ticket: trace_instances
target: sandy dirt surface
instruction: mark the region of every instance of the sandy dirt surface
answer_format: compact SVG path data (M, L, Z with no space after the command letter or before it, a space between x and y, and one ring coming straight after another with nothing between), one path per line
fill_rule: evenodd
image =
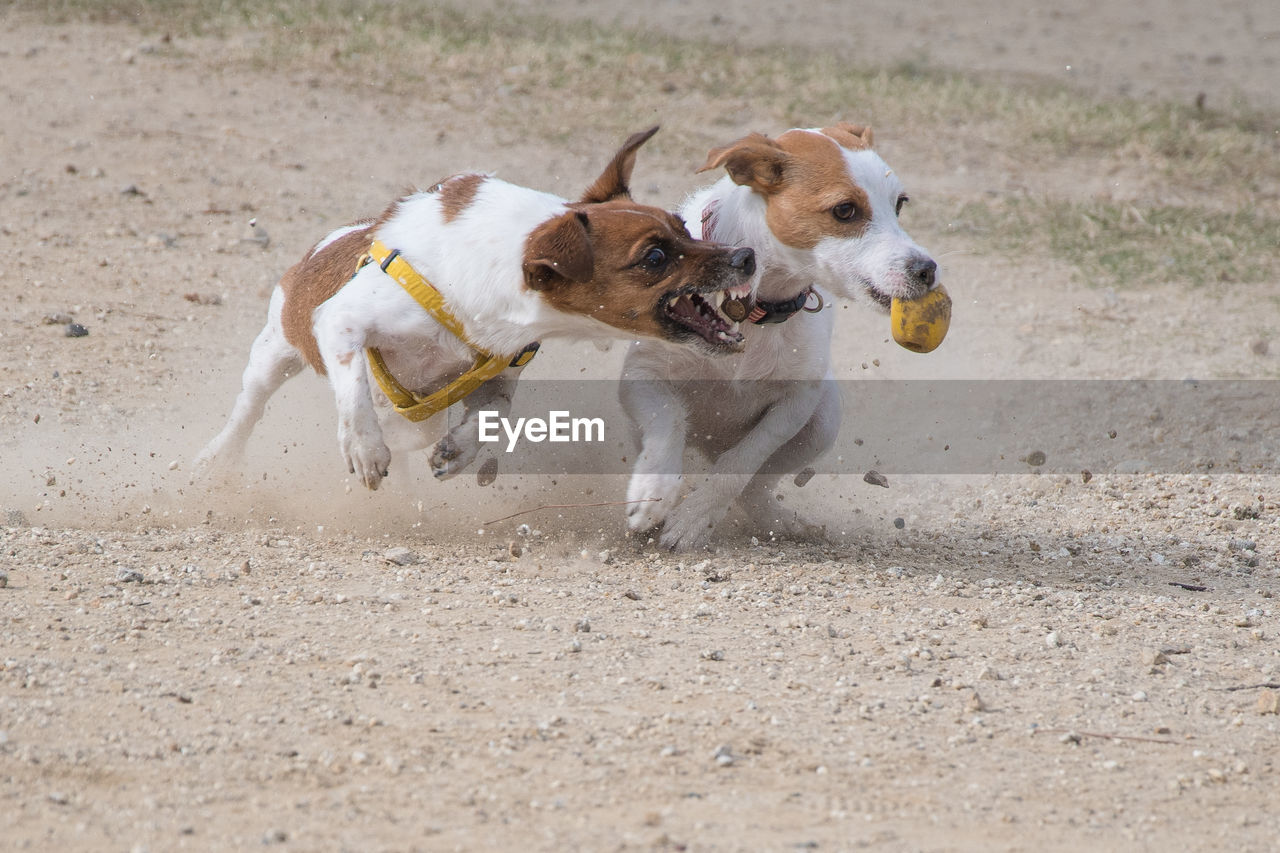
M243 482L216 488L189 485L188 463L226 415L277 276L330 227L379 210L406 186L472 167L568 196L588 183L621 137L587 126L553 146L478 119L465 89L413 103L410 133L402 99L319 76L224 61L244 40L173 39L123 26L47 25L14 19L0 31L0 295L0 511L0 847L37 850L297 849L302 850L882 850L1275 849L1280 768L1279 483L1265 474L892 477L888 490L824 472L782 495L833 530L831 543L792 545L727 528L713 554L671 555L625 537L618 507L549 510L489 523L541 504L621 500L621 477L509 477L484 490L467 477L439 485L412 459L376 494L362 494L341 469L326 385L311 375L285 386L256 434ZM930 358L891 347L879 316L841 305L838 378L1242 378L1275 376L1276 284L1096 290L1045 257L974 253L959 233L913 231L939 257L957 308L950 340ZM1103 94L1238 97L1275 109L1277 14L1272 4L1229 3L1208 19L1188 3L1093 4L1011 20L994 3L973 0L919 17L878 8L855 25L870 62L916 59L985 72L1053 76L1072 63L1083 87ZM1038 164L987 159L923 128L878 128L879 150L905 176L917 205L950 203L1039 181ZM691 173L710 145L761 126L748 108L713 122L709 108L670 115L649 95L635 118L688 128L642 152L636 194L672 205L699 182ZM833 29L808 16L758 29L661 1L662 25L712 37L831 46ZM622 353L565 343L547 347L526 377L610 377ZM635 26L639 12L620 2L554 9ZM1046 162L1045 181L1086 194L1097 185ZM1118 198L1148 192L1145 176L1120 172L1107 178Z

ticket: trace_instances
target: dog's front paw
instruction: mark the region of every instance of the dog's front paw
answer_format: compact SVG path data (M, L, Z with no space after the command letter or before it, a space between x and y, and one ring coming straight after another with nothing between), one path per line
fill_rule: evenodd
M645 533L661 526L677 501L681 482L680 475L637 474L632 477L628 490L627 523L630 530L635 533Z
M714 529L726 514L728 505L711 485L705 485L689 494L675 511L668 515L659 542L662 547L675 551L701 550L707 547Z
M433 474L437 479L444 480L451 478L466 468L475 458L479 450L479 444L471 434L459 427L452 430L438 441L430 450L429 461Z
M350 472L358 477L363 485L370 490L376 490L388 473L391 457L391 452L385 443L365 444L352 442L344 442L343 451Z

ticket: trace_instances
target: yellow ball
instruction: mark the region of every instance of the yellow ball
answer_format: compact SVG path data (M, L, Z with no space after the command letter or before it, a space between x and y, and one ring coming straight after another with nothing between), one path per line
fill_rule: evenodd
M949 328L951 312L951 301L944 287L939 285L922 297L914 300L893 299L890 313L893 338L901 346L914 352L927 353L937 348L942 342Z

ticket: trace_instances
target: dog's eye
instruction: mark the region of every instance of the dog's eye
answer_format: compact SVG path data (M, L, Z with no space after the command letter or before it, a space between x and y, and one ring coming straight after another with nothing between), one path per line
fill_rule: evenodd
M647 250L641 259L640 265L652 270L656 270L662 267L667 262L667 254L660 248L655 246Z
M907 195L903 194L898 197L896 204L895 213L900 215L902 209L910 200Z
M844 202L834 206L831 210L832 215L838 220L842 222L847 222L853 219L857 213L857 208L855 204L851 202Z

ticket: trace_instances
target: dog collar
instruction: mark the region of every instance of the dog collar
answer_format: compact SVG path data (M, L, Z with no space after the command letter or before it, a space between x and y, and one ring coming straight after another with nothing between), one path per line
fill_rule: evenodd
M539 350L539 341L531 343L513 357L493 354L474 345L466 336L464 326L446 307L442 295L401 256L398 250L393 250L375 239L357 269L373 261L406 291L422 308L475 352L475 360L471 368L441 389L428 395L419 395L402 386L390 372L379 350L374 347L366 348L366 356L374 379L400 415L414 422L425 420L468 396L484 383L509 367L519 367L528 363Z
M792 299L778 302L755 301L753 309L744 320L759 325L782 323L801 310L811 313L821 311L824 305L823 297L811 287L803 291ZM704 208L701 215L701 240L712 240L718 217L719 199L712 198ZM818 303L816 307L811 309L807 307L810 295L817 297Z
M794 315L802 310L808 313L816 313L822 310L824 306L824 301L820 293L811 286L792 299L778 302L771 302L756 300L753 308L745 320L758 325L775 324L784 322ZM817 297L817 306L809 309L808 304L810 296Z

